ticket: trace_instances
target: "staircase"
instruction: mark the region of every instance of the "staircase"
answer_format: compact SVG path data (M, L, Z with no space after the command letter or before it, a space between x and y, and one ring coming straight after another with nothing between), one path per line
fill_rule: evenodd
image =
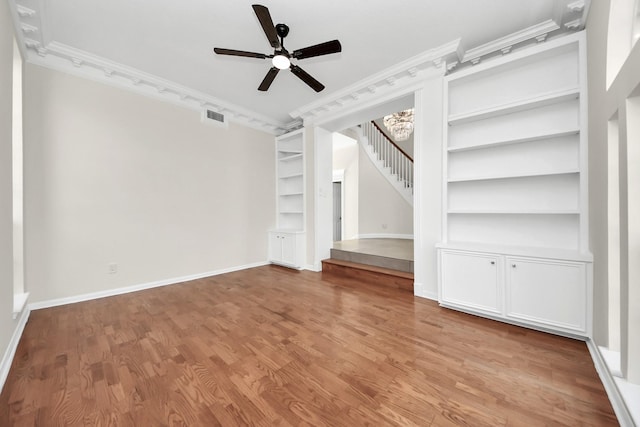
M384 134L373 121L358 126L355 130L359 138L360 143L372 162L380 172L404 199L408 203L413 207L413 160L399 147Z
M361 287L370 285L380 290L409 292L413 293L414 280L413 267L413 257L409 260L384 254L380 255L369 251L349 250L341 250L335 248L331 250L331 258L322 261L322 274L329 280L337 281L340 285ZM399 147L382 132L375 123L372 121L364 123L353 129L360 143L372 162L380 172L409 205L413 207L413 160ZM368 241L372 241L377 239L363 239Z

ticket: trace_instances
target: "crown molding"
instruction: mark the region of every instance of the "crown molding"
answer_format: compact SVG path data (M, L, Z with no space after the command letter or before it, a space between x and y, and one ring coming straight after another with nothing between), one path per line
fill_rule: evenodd
M306 122L337 111L349 109L352 105L361 105L375 99L397 87L404 87L423 80L433 74L428 71L442 68L449 60L454 62L460 58L460 39L458 39L410 58L343 89L315 101L291 112L290 115L294 118L301 118Z
M520 44L534 39L539 42L544 41L549 33L553 32L561 28L555 21L551 19L524 29L471 49L467 50L462 58L461 62L464 63L470 62L474 65L480 62L481 58L494 53L499 52L506 54L510 52L513 47Z
M45 28L43 13L44 3L36 0L31 6L36 8L27 7L10 0L9 2L17 31L16 38L24 60L28 62L113 86L198 111L209 109L225 115L227 120L276 135L288 132L292 129L301 126L299 122L282 123L250 110L210 95L142 71L106 59L58 42L45 43Z
M25 43L28 53L28 62L114 86L198 111L209 109L225 115L228 120L276 135L289 131L289 125L275 121L250 110L162 78L88 53L57 42L50 43L45 47L37 40L25 38Z

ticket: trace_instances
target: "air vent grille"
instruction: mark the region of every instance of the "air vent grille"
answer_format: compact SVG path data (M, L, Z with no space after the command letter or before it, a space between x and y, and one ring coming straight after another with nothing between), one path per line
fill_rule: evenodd
M224 115L220 113L210 110L206 110L206 116L208 119L217 121L221 123L224 123Z

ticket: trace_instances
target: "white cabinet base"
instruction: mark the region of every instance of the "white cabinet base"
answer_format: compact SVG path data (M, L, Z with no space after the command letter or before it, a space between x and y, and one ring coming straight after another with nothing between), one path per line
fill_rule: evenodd
M441 258L441 267L442 282L448 285L441 288L441 301L482 311L501 315L502 297L501 289L499 285L498 268L499 261L498 257L493 255L469 254L454 252L445 252Z
M272 230L268 232L268 241L269 246L268 251L269 261L276 264L298 269L302 269L304 260L305 247L304 232L300 231L278 230Z
M512 256L507 253L490 253L453 250L440 247L438 251L439 302L442 306L514 324L567 336L585 338L591 335L591 262L518 256Z
M513 319L529 323L547 326L552 328L583 333L587 330L586 301L586 267L584 263L554 261L534 259L507 257L506 262L507 283L506 294L506 316Z

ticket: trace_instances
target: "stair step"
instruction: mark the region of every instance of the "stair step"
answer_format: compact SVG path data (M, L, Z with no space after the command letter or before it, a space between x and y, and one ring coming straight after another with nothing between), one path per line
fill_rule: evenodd
M335 260L346 261L358 264L365 264L371 266L375 266L388 269L394 271L400 271L413 274L414 264L413 260L396 258L380 255L376 255L369 253L364 253L351 250L347 250L332 248L330 251L331 260Z
M322 261L322 274L337 278L356 279L356 283L365 283L394 288L413 293L413 287L414 277L413 273L404 272L387 268L341 260L331 258ZM353 280L342 282L345 284L354 284Z

